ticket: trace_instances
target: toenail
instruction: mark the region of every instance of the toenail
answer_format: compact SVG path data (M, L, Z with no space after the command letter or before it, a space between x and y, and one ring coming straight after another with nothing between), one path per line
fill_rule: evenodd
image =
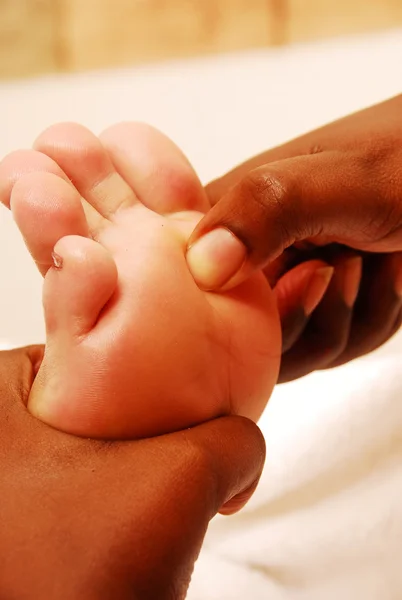
M54 266L57 269L61 269L63 264L63 260L62 257L55 252L52 252L52 258Z

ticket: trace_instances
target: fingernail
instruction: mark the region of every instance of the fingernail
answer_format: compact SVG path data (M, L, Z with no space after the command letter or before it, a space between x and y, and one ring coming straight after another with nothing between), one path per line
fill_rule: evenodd
M343 271L342 294L345 302L348 307L353 307L357 297L360 285L362 272L362 259L359 255L349 259L344 264Z
M187 255L187 262L190 270L198 286L206 290L211 290L220 288L226 283L239 271L245 260L247 253L246 249L242 242L231 232L224 228L218 228L206 234L192 245L188 250Z
M328 288L334 272L334 268L330 266L326 267L323 267L316 270L310 279L305 290L302 304L305 313L308 317L319 304Z

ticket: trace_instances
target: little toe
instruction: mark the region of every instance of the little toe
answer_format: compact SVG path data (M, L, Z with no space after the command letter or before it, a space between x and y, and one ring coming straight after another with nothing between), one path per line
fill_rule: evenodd
M116 169L134 191L142 203L149 208L161 214L169 214L188 210L206 212L210 206L203 188L194 170L188 160L175 144L166 136L154 128L143 123L121 123L106 130L100 137Z
M84 198L103 217L108 218L121 207L133 205L137 200L131 188L116 171L105 149L100 141L91 131L80 125L72 123L61 123L51 127L41 134L35 143L35 148L55 160L68 176Z
M61 238L67 235L73 235L88 236L88 227L80 196L75 188L55 174L40 172L31 172L18 179L11 192L10 205L15 221L21 232L27 246L41 273L45 275L52 263L52 252L55 245Z
M117 269L113 258L105 248L93 240L76 236L67 236L58 241L54 250L54 268L49 269L44 280L43 296L47 341L43 359L29 395L28 408L30 412L46 423L67 432L87 435L90 430L84 414L90 423L94 412L97 415L99 395L93 390L94 380L102 383L105 366L105 355L100 356L93 346L86 354L81 343L93 330L103 309L116 290L117 282Z
M52 345L59 335L63 340L67 334L68 338L79 338L89 333L97 322L101 311L116 290L118 277L116 264L111 254L100 244L90 239L74 235L62 238L56 243L53 253L53 267L48 272L45 278L43 293L43 300L48 344Z

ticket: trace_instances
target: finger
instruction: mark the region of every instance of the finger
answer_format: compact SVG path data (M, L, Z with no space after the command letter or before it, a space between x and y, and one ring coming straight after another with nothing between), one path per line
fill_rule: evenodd
M187 260L196 282L201 288L213 289L233 287L246 278L253 269L262 267L282 253L284 249L298 241L320 236L364 250L369 245L372 250L402 250L400 224L402 220L402 205L398 200L402 182L402 171L395 162L396 157L363 156L350 152L323 152L315 155L297 157L269 164L252 171L208 212L196 228L189 241Z
M247 501L260 477L265 457L265 444L261 433L255 423L240 417L225 417L204 424L189 430L154 439L135 442L136 454L131 443L113 446L113 480L118 480L119 474L123 473L121 488L117 489L114 482L113 492L119 511L114 510L110 518L122 521L123 531L127 530L127 517L135 506L142 505L144 515L136 515L137 520L132 526L136 533L136 543L153 569L142 575L141 580L134 588L141 598L163 598L167 589L171 590L171 598L184 598L191 576L194 563L198 556L209 522L221 507L227 506L221 511L227 514L239 509ZM131 549L131 571L136 572L136 555ZM136 464L140 465L143 461L143 476L139 479ZM133 477L128 477L130 470L134 471ZM156 571L158 575L157 581L153 575Z
M28 392L33 374L33 364L41 354L41 348L29 348L0 354L0 401L3 417L0 421L2 446L7 452L0 452L2 475L0 482L4 525L1 538L3 548L19 548L18 555L12 556L3 570L2 589L12 589L15 597L23 597L28 587L34 598L99 598L133 598L184 598L209 521L223 503L253 487L261 474L265 453L264 439L254 423L239 417L222 418L186 431L141 441L111 443L75 438L48 427L31 416L21 400ZM24 578L20 578L20 565L25 564ZM49 572L56 573L56 578L49 578Z
M329 366L337 366L372 351L383 344L398 328L399 317L402 306L402 253L383 255L366 255L364 262L363 276L356 304L347 347Z
M211 206L215 206L233 187L239 184L248 173L264 165L282 160L304 155L308 155L311 153L310 148L307 144L304 144L298 139L286 144L272 149L262 154L252 158L234 168L223 176L209 183L204 187Z
M240 417L225 417L206 423L186 432L187 439L198 449L197 456L203 456L205 460L199 482L204 495L207 491L209 498L208 486L210 486L211 476L215 487L214 500L210 508L209 519L219 510L224 514L231 514L241 509L248 501L256 488L261 475L265 459L265 441L259 428L250 420ZM238 451L238 447L242 447L241 458Z
M363 352L345 360L341 354L340 358L328 367L329 368L335 367L350 361L363 355L376 350L382 346L394 336L400 330L402 322L402 308L397 315L389 330L384 333L384 337L382 339L378 339L378 343L373 347L369 350Z
M300 336L305 328L312 313L322 299L327 290L333 275L334 269L323 261L315 260L303 263L285 274L279 281L274 290L278 305L282 329L282 352L286 352L293 345Z
M239 496L243 505L259 481L265 458L265 445L263 437L257 426L249 420L239 417L223 417L188 430L157 438L131 443L113 444L110 449L114 461L108 464L113 468L111 486L103 485L103 489L110 489L119 510L114 510L110 518L121 522L122 527L114 530L127 531L127 523L131 524L141 556L147 557L147 563L153 566L149 571L149 580L144 573L140 582L134 588L140 598L155 598L164 597L167 589L171 590L171 598L184 598L194 563L199 553L208 523L221 507L231 501L228 512L239 508L234 499ZM136 565L138 558L130 545L131 572L139 571ZM127 516L138 511L138 506L143 506L143 515L136 515L136 522ZM112 506L110 495L106 501L108 507ZM116 483L120 478L121 486L117 487ZM153 575L158 572L157 583Z
M281 383L298 378L317 369L324 368L333 362L344 350L347 345L353 312L353 308L357 295L361 278L362 261L359 256L349 256L341 257L334 261L335 270L329 287L323 299L313 313L304 333L298 341L283 355L279 379Z
M276 286L279 280L288 272L302 263L306 264L309 260L313 260L317 257L308 253L303 253L302 256L296 245L287 249L276 259L267 265L263 270L263 272L272 288Z

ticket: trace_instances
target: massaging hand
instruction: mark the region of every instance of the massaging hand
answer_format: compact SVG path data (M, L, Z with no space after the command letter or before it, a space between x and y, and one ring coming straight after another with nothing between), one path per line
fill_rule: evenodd
M103 442L73 437L52 429L30 415L25 406L35 367L41 355L41 346L0 353L0 598L23 600L107 600L184 598L192 569L210 519L230 498L237 496L226 508L226 512L233 512L245 503L259 477L264 459L264 442L256 426L245 419L234 417L219 419L180 433L132 442Z
M316 369L336 366L372 350L382 344L399 328L401 321L402 293L402 95L393 99L333 123L250 160L207 187L213 208L197 227L189 244L194 244L202 235L220 227L232 231L236 238L220 228L189 249L188 260L199 286L214 289L224 286L231 287L246 277L254 269L264 267L271 281L278 284L279 297L283 297L283 272L289 280L292 267L313 258L336 267L323 300L310 316L302 306L281 306L284 335L283 359L280 381L292 380Z

